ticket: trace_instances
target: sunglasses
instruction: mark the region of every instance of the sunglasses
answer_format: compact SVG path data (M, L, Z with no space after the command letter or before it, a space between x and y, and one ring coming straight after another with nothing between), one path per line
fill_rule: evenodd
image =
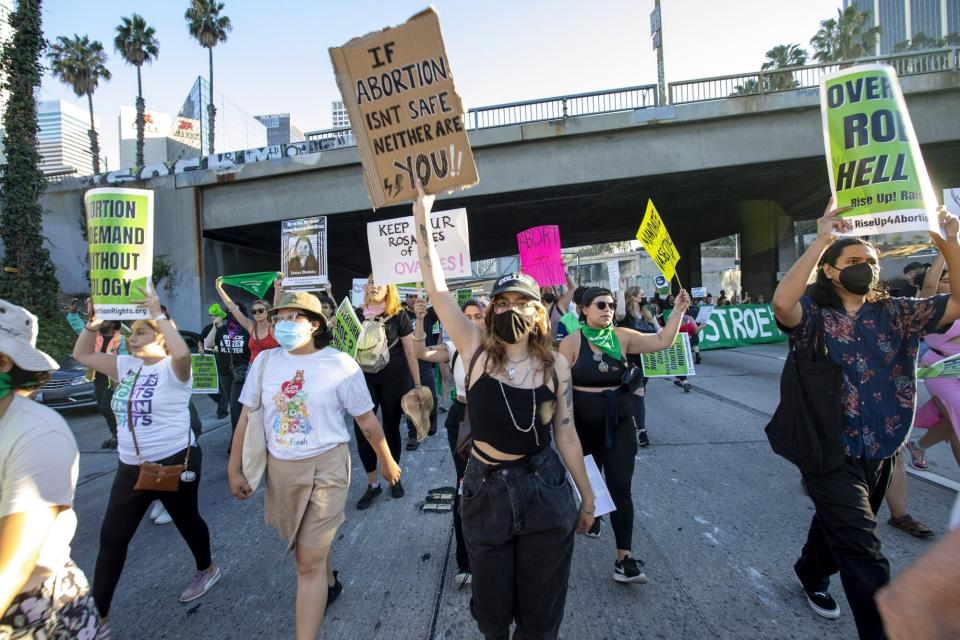
M607 309L608 307L612 310L616 310L617 304L614 302L598 301L600 302L596 302L591 306L595 306L598 310L603 311Z
M251 310L254 315L256 315L266 313L266 309L264 308L255 308Z

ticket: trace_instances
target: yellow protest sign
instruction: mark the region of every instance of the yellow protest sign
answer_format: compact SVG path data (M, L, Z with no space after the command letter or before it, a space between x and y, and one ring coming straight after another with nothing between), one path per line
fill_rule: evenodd
M680 261L680 256L670 236L663 221L651 200L648 199L646 211L636 236L668 282L674 278L676 264Z

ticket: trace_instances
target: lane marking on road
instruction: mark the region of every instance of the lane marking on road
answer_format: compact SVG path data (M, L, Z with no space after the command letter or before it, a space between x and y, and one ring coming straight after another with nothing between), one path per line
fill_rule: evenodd
M909 464L905 465L907 473L908 473L918 478L958 492L960 492L960 482L950 479L928 471L921 471L913 468Z
M691 390L729 405L761 417L769 419L772 418L772 414L758 409L748 405L726 397L720 394L710 391L698 386L692 386Z

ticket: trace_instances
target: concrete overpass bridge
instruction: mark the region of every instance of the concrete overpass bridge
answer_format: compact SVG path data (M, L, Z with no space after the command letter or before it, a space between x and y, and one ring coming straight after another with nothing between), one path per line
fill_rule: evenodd
M471 247L474 260L515 253L515 233L538 224L558 224L566 247L633 238L648 197L654 199L683 255L679 274L685 284L699 282L699 243L727 234L740 233L744 289L772 293L778 273L794 261L791 220L817 217L830 194L824 160L817 85L820 77L837 65L813 65L771 74L754 73L671 83L669 105L657 105L655 86L637 87L488 107L469 112L470 138L482 182L474 188L439 198L435 209L466 207L470 215ZM294 217L328 215L331 275L338 290L344 292L349 279L370 269L365 232L367 222L409 214L409 205L371 211L362 178L359 157L347 130L308 133L308 145L328 149L320 153L256 152L257 162L232 163L221 158L208 164L214 169L177 172L143 181L123 174L105 177L112 182L132 181L157 190L157 253L169 255L185 276L177 292L184 297L184 312L198 318L201 293L205 302L213 297L212 280L221 273L277 268L280 221ZM886 57L898 70L931 177L937 188L960 186L960 77L958 48ZM46 200L51 210L76 209L78 185L53 186Z

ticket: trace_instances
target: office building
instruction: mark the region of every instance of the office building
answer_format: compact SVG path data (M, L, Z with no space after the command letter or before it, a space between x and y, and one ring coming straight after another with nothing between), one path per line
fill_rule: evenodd
M870 26L880 26L881 32L877 44L876 56L893 53L896 46L921 34L935 40L944 39L947 35L960 33L960 0L844 0L843 4L844 8L852 5L862 12L869 12L871 16Z
M144 112L144 164L153 164L175 161L185 157L195 157L199 155L199 134L192 132L196 127L194 123L182 118L173 119L169 114L148 110ZM120 168L137 166L136 157L137 131L136 110L133 106L120 106L119 127Z
M271 146L282 144L288 144L292 142L300 142L304 140L303 133L299 128L292 124L289 112L282 114L275 114L255 116L255 119L265 126L267 130L267 144Z
M88 110L62 100L49 100L38 103L38 122L37 149L41 158L39 168L46 175L89 175L93 173L89 133L90 120ZM94 117L94 126L99 130L99 118Z
M341 101L332 101L332 128L346 128L351 126L349 120L348 115L343 102Z
M209 112L208 107L210 96L209 83L204 77L198 77L191 88L183 105L177 116L177 122L184 126L191 125L191 135L199 135L199 151L201 155L209 155L215 151L219 153L239 151L267 146L267 127L232 101L219 92L214 93L215 117L215 150L209 149Z

